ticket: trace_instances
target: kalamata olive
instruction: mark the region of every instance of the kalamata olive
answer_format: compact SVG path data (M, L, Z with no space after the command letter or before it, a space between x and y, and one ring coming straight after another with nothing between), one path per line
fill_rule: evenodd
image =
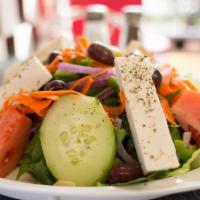
M61 54L61 51L57 50L55 50L51 52L47 60L47 63L50 64L57 56Z
M117 183L123 182L127 182L131 180L133 180L142 176L142 172L139 164L138 164L120 163L120 164L113 166L110 172L109 173L108 178L108 182L112 184Z
M158 88L159 88L160 85L162 80L162 76L159 70L155 69L154 70L152 77L154 83L157 89Z
M113 67L114 63L114 56L112 51L103 44L99 42L95 42L91 44L88 49L88 55L95 60L96 60L105 64L112 65Z
M66 85L64 81L60 80L53 80L49 82L44 86L43 90L46 91L53 91L66 89Z

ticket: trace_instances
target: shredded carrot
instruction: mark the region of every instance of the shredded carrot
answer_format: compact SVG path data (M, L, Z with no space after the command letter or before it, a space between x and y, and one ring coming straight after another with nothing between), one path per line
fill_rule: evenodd
M92 74L81 78L76 81L72 84L70 89L73 90L80 84L84 81L90 78L94 78L101 75L105 74L107 72L106 68L105 70L103 70L95 74Z
M166 118L171 124L176 125L176 122L171 109L169 104L166 98L161 95L159 95L159 97L161 104L162 108Z
M90 88L93 82L94 82L92 78L88 78L86 81L86 82L81 91L82 94L86 94Z
M160 94L165 97L174 93L178 91L190 90L197 91L199 90L188 80L186 80L180 77L175 69L170 67L169 65L164 65L164 68L163 66L161 71L162 75L162 79L161 84L158 90L159 94Z
M119 116L124 112L125 108L126 101L125 96L123 91L120 91L119 94L120 102L121 100L121 105L119 106L110 106L103 104L104 110L108 113L110 117L115 117Z
M81 52L79 52L73 49L65 49L64 51L63 49L62 56L64 61L67 62L68 62L76 58L85 58L86 57L85 54L84 54Z
M198 91L197 87L192 83L190 82L192 81L187 80L183 80L183 81L190 89L194 91Z
M52 73L56 71L58 67L58 64L61 58L62 57L58 56L52 61L52 63L46 65L47 69L51 72L52 72Z
M73 90L60 90L56 91L35 91L31 92L30 96L34 98L45 99L43 98L54 100L58 99L56 97L65 95L70 94L79 94L79 93Z
M87 38L83 36L78 36L76 39L76 43L75 48L76 50L85 54L87 53L87 50L89 46L89 42Z
M159 93L164 96L167 96L175 92L180 89L180 82L176 81L174 81L174 77L178 76L177 75L177 73L175 69L170 67L166 67L162 74L162 79L161 84L159 88Z
M3 109L7 109L9 107L14 107L25 113L28 113L33 112L39 115L39 116L43 116L46 113L47 109L52 102L52 100L43 100L35 99L30 96L26 95L22 93L19 93L19 94L11 96L5 101Z
M10 107L14 107L19 110L23 113L27 114L28 113L35 113L40 116L44 116L52 102L58 99L59 96L70 94L79 94L78 92L70 90L60 90L58 91L43 91L23 92L18 93L20 94L9 96L5 102L4 101L3 109L5 110L9 108Z

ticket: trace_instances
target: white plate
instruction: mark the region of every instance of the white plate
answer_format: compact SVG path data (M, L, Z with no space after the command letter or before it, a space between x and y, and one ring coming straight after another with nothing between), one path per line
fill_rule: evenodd
M111 200L145 200L159 197L175 193L189 191L193 190L200 189L200 168L199 168L184 175L176 177L168 178L137 185L122 187L73 187L53 186L39 185L14 181L5 179L0 179L0 193L7 196L19 199L26 200L104 200L102 199Z
M181 192L184 192L193 190L200 189L200 168L199 168L181 176L168 178L164 179L136 185L123 187L71 187L53 186L39 185L14 181L0 178L0 194L19 199L26 200L106 200L140 200L144 200L156 198L163 196Z

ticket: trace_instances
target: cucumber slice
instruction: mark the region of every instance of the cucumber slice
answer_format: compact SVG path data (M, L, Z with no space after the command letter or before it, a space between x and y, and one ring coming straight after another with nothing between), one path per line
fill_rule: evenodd
M54 103L47 113L43 121L40 131L40 136L42 148L47 165L52 174L57 180L70 181L74 182L77 186L85 186L94 185L98 182L104 182L113 163L116 151L116 144L114 130L112 123L103 108L100 102L96 98L80 95L68 95L62 97Z

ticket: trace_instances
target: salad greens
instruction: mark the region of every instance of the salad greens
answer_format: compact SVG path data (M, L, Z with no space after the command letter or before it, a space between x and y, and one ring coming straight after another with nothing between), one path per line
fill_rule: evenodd
M50 54L45 69L51 76L48 80L42 78L37 80L37 83L44 83L34 91L29 94L19 93L16 99L9 98L6 106L16 102L16 108L30 120L30 127L35 129L27 140L27 147L19 163L20 169L17 178L18 180L23 173L30 173L40 184L52 185L57 181L69 181L73 180L76 185L86 186L89 185L95 185L99 186L110 185L120 186L146 182L163 178L181 175L200 166L200 135L197 130L197 139L191 133L192 137L183 138L184 131L188 131L185 127L172 110L173 99L179 99L179 94L184 91L184 88L194 88L192 83L182 80L171 68L167 70L168 74L161 73L158 69L154 69L153 73L148 78L155 89L152 96L159 97L176 151L172 150L178 164L173 167L177 167L180 162L181 166L176 169L155 172L143 177L142 172L138 176L124 177L126 170L134 166L137 172L137 167L141 170L133 140L129 124L132 119L131 113L126 114L125 110L126 106L127 97L132 94L138 92L131 88L128 94L120 89L116 76L116 72L113 67L115 63L115 57L121 55L121 52L117 49L101 43L94 43L90 44L86 39L80 38L73 49L64 49ZM143 122L140 117L143 124L137 127L137 134L145 130L149 126L149 118ZM122 166L122 168L116 170L114 175L119 176L112 182L108 180L112 170L115 166ZM143 102L143 106L150 108L150 100L147 105L143 100L148 98L150 93L147 93L144 98L140 98L138 102ZM147 140L149 146L145 146L141 143L145 150L151 151L151 140ZM31 113L41 120L37 124L31 116ZM174 78L179 81L177 85L169 82ZM138 109L133 108L140 114L142 106ZM147 172L158 170L162 168L156 168ZM159 101L155 105L160 109ZM154 156L149 154L150 157L153 161ZM171 84L174 88L169 88ZM183 102L183 107L185 107L185 102ZM133 76L133 85L135 80ZM139 82L143 79L140 77ZM34 84L32 88L36 88ZM189 142L185 142L188 138Z
M182 139L182 135L183 131L180 125L171 125L170 123L169 128L173 141L177 140L181 140Z
M39 182L43 184L52 185L55 181L55 180L48 169L43 154L39 137L39 132L37 132L32 139L28 145L20 162L20 169L18 174L17 179L23 174L27 172L34 176Z
M110 86L116 93L117 94L118 94L120 90L119 86L115 77L112 76L108 78L108 86Z
M127 135L128 135L125 129L122 129L115 127L115 133L116 137L117 147L121 146L125 137Z
M176 140L174 141L177 153L178 156L180 160L185 162L186 161L190 158L197 148L197 146L195 145L190 145L189 143L189 146L185 146L187 145L181 140Z

